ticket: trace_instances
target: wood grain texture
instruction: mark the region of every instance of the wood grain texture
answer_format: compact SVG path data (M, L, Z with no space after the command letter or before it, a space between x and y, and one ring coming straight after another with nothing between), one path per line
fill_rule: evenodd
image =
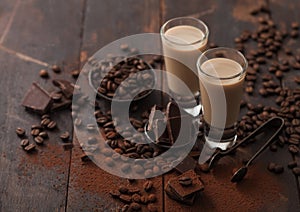
M67 183L70 153L64 152L60 144L59 133L66 130L71 131L70 123L71 121L69 112L61 114L54 119L58 122L58 129L53 132L49 132L49 139L45 141L44 145L37 148L38 152L31 154L25 153L20 146L20 141L15 132L16 127L21 127L25 128L30 141L34 142L30 133L30 128L32 124L39 124L40 120L39 116L29 113L20 105L25 92L31 85L32 81L37 81L44 87L48 89L52 87L50 81L41 80L36 73L41 67L35 64L23 62L8 54L1 52L1 67L2 71L1 84L2 88L0 92L1 98L1 105L0 114L2 118L0 124L1 128L0 137L1 138L0 151L0 211L27 211L34 210L38 211L57 210L64 210L65 206Z

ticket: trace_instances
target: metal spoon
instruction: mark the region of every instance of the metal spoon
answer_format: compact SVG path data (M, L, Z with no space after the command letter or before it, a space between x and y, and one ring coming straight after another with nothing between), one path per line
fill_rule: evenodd
M248 167L252 162L255 159L272 143L274 139L278 134L282 128L284 124L284 120L282 118L276 117L271 119L267 122L268 126L269 124L273 126L274 128L278 128L277 129L275 132L264 144L251 158L245 165L237 170L233 175L231 179L231 182L235 183L240 181L244 178L247 173L248 169ZM265 124L264 126L266 126Z
M262 148L266 148L276 136L280 131L282 128L284 124L284 119L283 119L279 117L273 117L264 123L245 138L241 141L229 149L224 151L217 149L210 159L208 161L208 168L211 169L218 161L220 159L225 156L230 154L240 146L248 141L253 138L254 138L260 134L267 131L268 129L274 131L275 129L275 131Z

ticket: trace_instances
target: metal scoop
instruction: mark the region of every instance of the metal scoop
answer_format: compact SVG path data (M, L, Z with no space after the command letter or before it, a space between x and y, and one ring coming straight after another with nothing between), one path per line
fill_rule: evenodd
M208 168L210 169L212 168L214 164L216 164L219 159L231 153L235 150L240 146L248 141L253 138L264 132L268 132L268 135L265 136L266 141L262 147L257 151L247 163L244 167L240 168L233 176L231 180L233 182L237 182L243 179L247 172L247 168L256 157L262 152L271 144L273 140L278 134L281 130L284 124L284 119L283 119L279 117L273 117L259 127L240 142L236 144L228 150L222 151L218 149L212 156L209 160L208 163ZM271 131L272 133L269 132Z

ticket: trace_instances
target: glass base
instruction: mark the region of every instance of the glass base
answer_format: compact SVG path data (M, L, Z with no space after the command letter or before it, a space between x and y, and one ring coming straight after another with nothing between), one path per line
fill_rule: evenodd
M218 148L222 150L226 150L231 147L236 143L237 138L236 129L236 125L223 129L218 128L210 126L210 125L205 122L204 123L204 135L205 141L209 147L209 148L216 149Z
M179 104L184 111L189 114L193 116L194 117L198 117L201 112L202 106L200 103L200 94L201 93L197 92L194 97L183 97L171 91L171 92L173 95L172 101L174 101ZM195 106L195 102L196 100L196 104Z

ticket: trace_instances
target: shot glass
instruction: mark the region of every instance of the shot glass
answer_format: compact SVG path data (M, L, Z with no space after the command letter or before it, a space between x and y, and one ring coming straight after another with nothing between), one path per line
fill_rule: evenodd
M206 48L208 39L209 31L207 26L200 20L190 17L178 17L168 21L162 26L160 31L165 62L166 71L174 75L178 78L183 81L184 85L186 85L193 95L188 96L183 87L182 84L178 83L167 75L167 84L176 101L180 101L183 103L185 111L195 116L199 115L201 107L200 100L200 93L199 82L196 64L198 58ZM192 100L196 100L197 104L196 106L190 107L189 102Z
M243 94L243 85L246 73L247 66L247 62L244 56L239 51L229 48L221 47L219 48L209 49L202 54L197 61L197 65L200 82L201 98L203 109L205 143L206 141L211 149L218 148L225 150L235 144L237 137L236 129L237 125L236 126L240 110L240 104Z

